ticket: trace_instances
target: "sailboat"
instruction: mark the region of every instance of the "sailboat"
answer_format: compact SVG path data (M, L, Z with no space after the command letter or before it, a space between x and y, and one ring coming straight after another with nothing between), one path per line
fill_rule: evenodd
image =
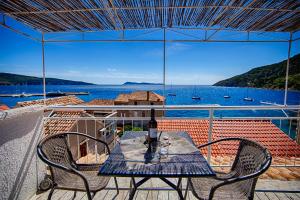
M170 96L176 96L176 93L169 92L167 95ZM172 88L172 83L171 86L170 91L174 90Z
M197 96L196 87L195 85L194 90L194 92L192 93L194 93L192 97L193 100L201 100L201 98L198 94Z
M249 97L248 93L249 87L247 87L247 93L246 98L245 96L243 100L246 101L253 101L253 99Z
M226 99L231 98L230 94L229 96L228 87L227 90L227 95L222 96Z

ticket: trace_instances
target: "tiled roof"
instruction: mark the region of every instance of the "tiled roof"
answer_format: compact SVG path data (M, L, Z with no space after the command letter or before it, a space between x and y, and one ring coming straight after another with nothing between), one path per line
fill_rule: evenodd
M70 131L73 126L75 125L76 121L77 120L67 119L47 119L49 120L45 122L44 127L44 135L50 135L65 132ZM73 118L80 117L83 113L83 111L56 111L50 116L53 117L75 117Z
M281 165L284 167L273 167L271 166L266 172L262 174L259 178L264 179L270 179L287 180L291 181L292 180L300 180L300 169L297 167L285 167L285 163L287 165L299 165L300 161L293 157L289 158L285 158L275 157L273 155L272 164L273 165ZM227 172L231 168L227 167L218 167L221 166L231 166L231 162L232 163L234 158L233 157L225 156L212 156L211 159L211 164L214 165L214 170L219 171Z
M0 104L0 110L6 110L10 109L7 105L3 104Z
M115 100L115 101L120 102L128 102L129 100L138 101L160 101L160 102L164 101L164 97L154 92L150 91L135 91L137 92L133 92L130 94L120 94Z
M85 105L114 105L114 100L108 99L95 99L89 102L85 103Z
M68 95L70 96L64 96L60 97L50 98L46 99L46 105L74 105L83 103L84 101L80 99L73 95ZM36 105L44 105L44 101L43 99L39 99L39 100L28 101L20 102L17 103L16 107L22 107Z
M265 120L261 121L247 120L214 120L213 125L212 140L220 139L226 137L236 137L247 138L256 141L260 143L264 146L269 149L273 156L280 157L300 157L300 146L296 142L291 139L275 125L271 121ZM188 132L194 141L197 145L204 144L208 142L208 128L209 124L208 120L159 120L158 123L158 128L162 130L183 130ZM232 142L225 142L218 145L213 145L212 150L212 155L222 155L235 154L236 149L232 148L234 146ZM206 153L206 149L203 149L203 153Z

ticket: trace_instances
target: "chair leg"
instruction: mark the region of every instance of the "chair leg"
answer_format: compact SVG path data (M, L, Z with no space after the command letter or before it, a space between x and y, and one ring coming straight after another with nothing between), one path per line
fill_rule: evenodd
M115 185L116 185L117 195L119 194L119 189L117 179L118 178L114 177Z
M76 197L76 195L77 191L74 191L74 194L72 199L74 200Z
M185 200L189 191L188 192L189 187L189 183L190 183L189 179L187 179L187 183L186 190L184 196L184 200Z
M53 187L52 187L47 199L50 200L51 200L51 198L55 188Z

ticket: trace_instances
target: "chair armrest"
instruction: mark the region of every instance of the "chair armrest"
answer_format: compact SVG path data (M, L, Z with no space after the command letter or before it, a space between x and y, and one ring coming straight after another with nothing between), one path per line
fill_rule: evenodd
M201 145L197 146L197 148L202 148L210 145L224 141L228 141L235 140L237 141L246 140L242 138L224 138L222 139L216 140L209 143L208 143Z
M237 173L237 171L230 171L229 173L221 172L214 172L218 175L215 177L214 176L215 179L220 180L227 180L234 177Z

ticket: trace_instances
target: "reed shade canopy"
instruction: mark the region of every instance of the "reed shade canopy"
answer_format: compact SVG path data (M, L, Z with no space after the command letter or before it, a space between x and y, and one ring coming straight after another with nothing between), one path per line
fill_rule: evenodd
M157 28L207 28L226 29L244 31L294 32L299 30L300 26L300 0L72 0L68 1L64 0L47 1L41 0L0 0L0 12L30 26L41 32L65 32L74 31L85 32L90 31L140 29Z

